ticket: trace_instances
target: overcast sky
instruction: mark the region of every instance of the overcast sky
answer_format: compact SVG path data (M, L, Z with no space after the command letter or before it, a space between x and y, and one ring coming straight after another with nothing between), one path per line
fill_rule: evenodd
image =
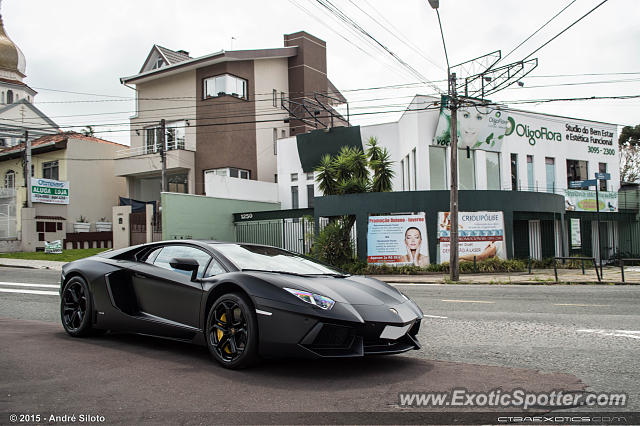
M128 127L122 127L132 112L132 90L121 85L118 78L136 74L154 43L176 50L183 49L195 57L222 50L282 47L284 34L304 30L326 41L329 78L345 93L353 111L362 112L375 110L396 111L402 109L415 93L430 94L435 91L427 85L398 89L354 91L358 89L419 82L387 54L373 48L321 9L315 0L237 0L233 1L181 0L111 0L107 1L67 0L3 0L1 13L7 33L25 54L27 63L26 83L38 91L35 104L61 126L95 124L99 136L125 144L129 143ZM507 89L490 98L499 101L640 94L640 2L636 0L610 0L534 55L539 59L539 67L523 80L525 87ZM500 49L505 55L572 1L568 0L515 1L511 0L440 0L442 25L451 65ZM425 0L330 0L342 11L426 78L446 89L446 65L436 13ZM640 98L632 100L564 102L519 105L517 108L626 125L640 124ZM505 59L504 64L522 59L602 1L577 0L538 34ZM353 120L363 124L394 121L399 113L362 116ZM73 94L60 91L81 92L106 96Z

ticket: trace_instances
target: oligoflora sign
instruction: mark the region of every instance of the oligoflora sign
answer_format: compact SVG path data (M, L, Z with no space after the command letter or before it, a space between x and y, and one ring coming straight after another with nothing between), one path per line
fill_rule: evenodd
M508 126L505 135L508 136L515 132L516 135L527 138L530 145L535 145L540 140L555 141L562 142L562 136L560 132L551 131L546 127L532 128L527 124L517 123L513 117L508 117Z
M534 146L542 144L546 147L550 144L563 143L569 143L576 148L582 146L586 147L586 153L591 154L616 155L616 145L615 139L616 126L579 120L564 119L557 117L551 117L547 119L535 117L529 115L511 111L509 115L507 128L505 134L510 140L515 136L526 139L529 145Z

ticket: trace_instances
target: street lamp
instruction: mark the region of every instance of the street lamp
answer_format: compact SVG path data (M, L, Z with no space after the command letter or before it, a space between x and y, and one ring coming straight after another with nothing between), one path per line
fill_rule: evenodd
M447 66L448 84L448 97L447 101L451 114L450 124L451 128L451 142L450 169L451 173L450 180L450 244L449 257L450 281L459 281L459 249L458 226L458 195L457 156L458 152L457 127L457 115L458 103L456 85L456 74L451 72L439 12L439 0L427 0L431 7L436 10L441 33Z

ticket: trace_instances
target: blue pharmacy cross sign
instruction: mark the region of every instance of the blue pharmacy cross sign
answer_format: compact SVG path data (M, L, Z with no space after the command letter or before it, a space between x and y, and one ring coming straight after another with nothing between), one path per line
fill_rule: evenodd
M595 173L595 178L598 180L610 180L611 178L611 177L610 173L605 173L599 172L601 173Z

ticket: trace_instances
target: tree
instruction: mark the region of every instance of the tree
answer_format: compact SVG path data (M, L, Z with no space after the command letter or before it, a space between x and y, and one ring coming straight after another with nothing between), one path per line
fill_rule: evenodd
M82 134L83 134L86 136L94 136L95 134L93 127L94 126L88 125L82 130Z
M317 174L316 181L324 195L341 195L370 192L392 192L392 180L394 176L389 152L378 145L377 138L372 137L368 139L366 152L359 148L344 146L336 156L324 155L315 170ZM348 215L341 217L330 217L331 226L323 230L314 247L314 252L319 259L338 266L351 260L352 247L350 236L355 220L355 215Z
M631 145L631 146L635 146L640 144L640 125L636 125L635 127L629 126L625 126L620 134L619 139L619 144L621 148L627 143Z
M620 178L622 182L636 182L640 177L640 144L632 144L631 142L627 142L620 146Z

